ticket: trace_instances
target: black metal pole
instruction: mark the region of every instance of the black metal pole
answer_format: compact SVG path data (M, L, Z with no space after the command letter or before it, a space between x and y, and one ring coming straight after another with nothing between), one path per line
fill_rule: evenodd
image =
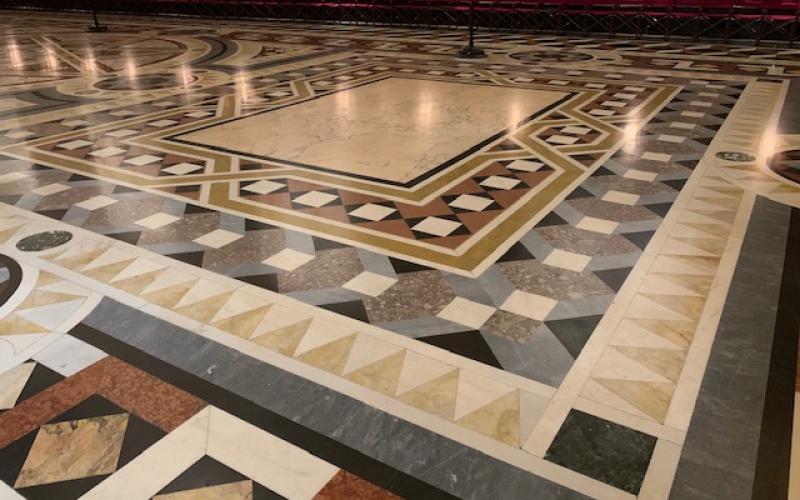
M98 20L97 13L97 3L93 2L92 12L93 18L93 24L87 27L88 31L93 32L105 32L109 29L104 25L100 25Z
M469 8L468 21L469 27L468 25L469 34L468 43L459 53L459 58L483 58L487 56L482 49L475 47L474 40L475 29L474 20L474 12L475 0L471 0Z

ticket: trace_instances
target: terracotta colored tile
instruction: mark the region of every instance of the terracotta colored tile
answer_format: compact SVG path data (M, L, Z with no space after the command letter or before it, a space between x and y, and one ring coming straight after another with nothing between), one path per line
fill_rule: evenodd
M145 420L168 432L172 430L196 413L205 406L205 402L184 391L162 381L116 358L108 357L88 368L87 371L93 370L98 384L98 393L107 398L119 406L136 414Z
M175 428L205 406L204 402L187 393L113 357L107 357L91 366L27 399L14 408L0 415L0 449L37 428L94 394L100 394L121 407L136 414L143 419L168 432Z
M377 500L400 499L401 497L395 495L379 487L344 470L340 470L314 497L315 500L342 500L346 499Z

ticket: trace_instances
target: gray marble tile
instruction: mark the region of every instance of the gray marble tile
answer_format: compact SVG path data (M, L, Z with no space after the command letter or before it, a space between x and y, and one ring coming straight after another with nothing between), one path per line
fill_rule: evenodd
M478 500L490 498L503 499L527 498L560 499L576 499L585 497L569 489L501 462L472 449L345 396L136 310L106 298L84 321L88 325L132 346L311 429L461 498Z
M759 197L755 205L709 360L673 486L671 499L751 499L759 440L765 389L768 375L777 304L780 288L790 208Z

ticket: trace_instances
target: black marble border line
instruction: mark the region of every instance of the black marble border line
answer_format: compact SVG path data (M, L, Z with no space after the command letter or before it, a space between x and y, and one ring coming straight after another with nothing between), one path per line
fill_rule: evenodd
M21 282L22 276L22 270L20 265L12 258L2 254L0 254L0 263L6 266L9 272L8 282L0 294L0 305L5 304L8 300L17 290Z
M568 92L565 97L521 120L513 127L508 127L473 146L417 177L407 182L392 181L359 174L349 173L339 170L261 155L251 154L227 148L187 140L180 137L196 132L224 125L231 122L305 103L341 92L352 90L364 86L391 79L403 79L433 81L460 84L479 85L475 82L460 82L449 80L430 78L415 78L415 75L397 75L393 74L334 91L316 95L308 99L249 114L236 117L212 124L181 132L175 135L165 136L164 140L186 145L208 149L218 152L249 158L277 163L295 167L369 181L387 185L410 188L428 179L472 154L515 129L543 115L564 104L576 96L580 92ZM516 86L481 84L481 86L494 86L512 88L522 88Z
M775 335L772 347L770 368L766 391L753 490L753 499L785 498L788 494L791 453L791 442L794 414L794 404L798 346L800 331L800 209L796 208L792 210L776 319Z
M701 386L674 480L670 499L744 500L752 498L771 357L790 221L791 207L757 196L752 212ZM782 497L766 496L756 500L778 499Z
M96 307L71 334L143 370L151 373L317 456L403 497L432 499L457 497L467 499L510 498L570 499L587 498L580 493L489 456L479 451L296 375L106 297Z
M451 498L448 494L413 477L401 472L313 431L209 382L193 374L175 367L166 362L83 323L78 323L69 334L107 353L205 401L241 419L305 450L320 458L398 495L420 495L419 498Z

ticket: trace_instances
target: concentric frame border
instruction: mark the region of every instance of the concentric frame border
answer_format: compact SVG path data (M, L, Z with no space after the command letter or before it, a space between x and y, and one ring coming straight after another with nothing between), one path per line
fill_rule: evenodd
M289 229L299 230L320 237L380 252L390 256L470 277L478 276L620 147L625 136L637 131L681 90L682 86L666 84L641 84L653 90L639 107L627 116L596 117L579 109L603 95L604 91L577 86L515 82L512 75L502 76L482 71L475 72L483 84L568 93L566 98L528 118L515 130L494 135L477 146L477 150L412 187L390 185L377 180L355 179L351 177L256 159L266 166L261 170L237 171L239 159L253 157L216 151L210 147L179 142L176 137L192 131L265 112L390 78L410 78L462 83L472 83L457 78L406 73L390 68L348 82L315 89L315 81L383 66L378 60L290 81L292 96L273 105L261 106L253 112L247 112L248 103L235 93L212 98L217 100L215 116L122 141L126 144L201 159L209 165L203 173L166 178L154 177L42 150L38 146L151 121L211 102L192 104L6 147L4 153L58 168L109 180L116 183L147 190L156 190L158 195L186 199L154 188L203 183L200 198L192 203L256 219ZM237 181L277 178L291 178L384 197L410 204L423 205L435 196L491 162L532 157L539 157L557 172L510 206L494 221L452 250L447 248L285 209L260 205L238 198ZM555 147L533 136L536 132L549 127L585 124L602 132L600 140L594 144ZM604 153L588 168L568 157L568 154ZM487 151L491 146L510 138L526 151ZM567 119L543 120L542 116L555 110ZM252 94L264 94L284 82L255 89ZM574 78L581 83L593 82L593 78Z

